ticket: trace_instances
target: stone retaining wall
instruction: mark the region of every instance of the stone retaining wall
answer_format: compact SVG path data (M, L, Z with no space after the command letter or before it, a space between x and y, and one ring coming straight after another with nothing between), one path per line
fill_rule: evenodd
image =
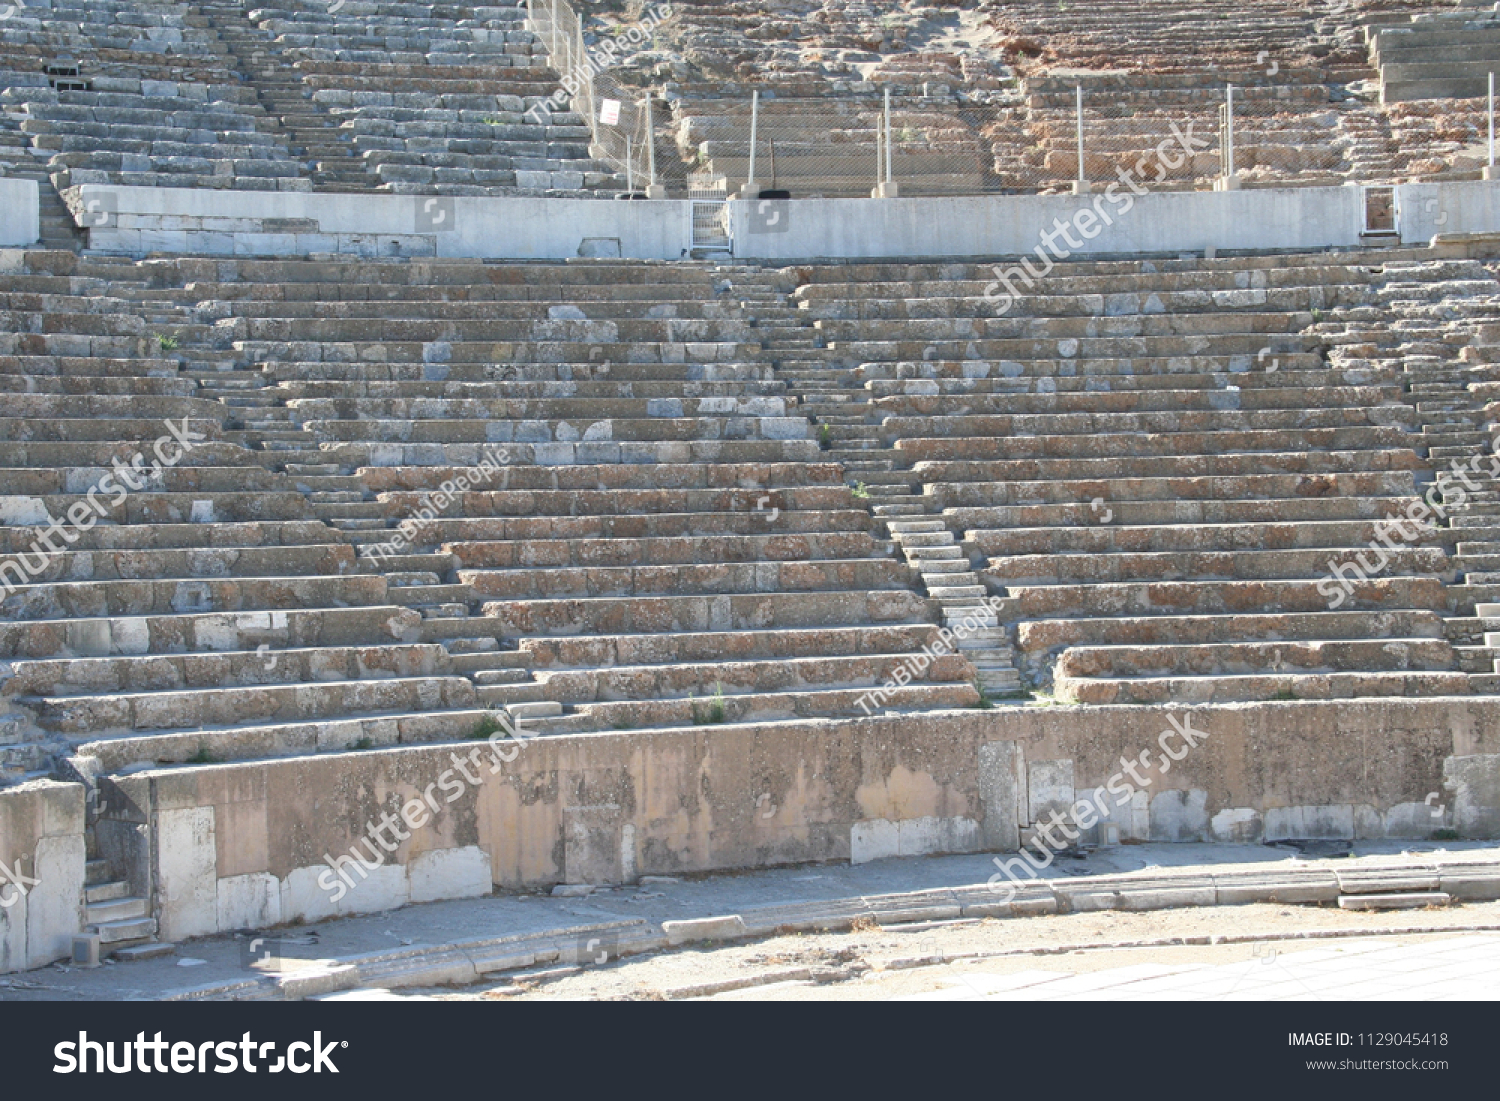
M1013 851L1053 809L1082 828L1074 802L1122 774L1121 758L1147 761L1125 802L1099 797L1121 839L1251 842L1282 837L1427 838L1438 828L1454 828L1465 838L1500 838L1500 700L1389 700L1157 708L1121 707L954 711L835 722L788 723L541 738L524 744L483 742L145 772L102 782L103 814L153 868L154 907L165 940L488 893L492 889L628 881L638 876L945 852ZM379 828L394 850L374 858L366 829L384 816L396 824ZM345 867L345 883L328 866L357 846L372 870ZM1176 732L1172 717L1203 736L1190 748Z

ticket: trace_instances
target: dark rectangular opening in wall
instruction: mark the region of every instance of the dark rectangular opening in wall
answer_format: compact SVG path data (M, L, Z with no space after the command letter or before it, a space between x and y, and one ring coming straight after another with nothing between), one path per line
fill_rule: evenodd
M62 58L43 65L43 71L53 89L59 91L89 91L89 83L81 74L80 66L74 59Z
M1363 191L1363 224L1361 232L1363 236L1395 236L1398 232L1396 193L1394 187L1365 187Z

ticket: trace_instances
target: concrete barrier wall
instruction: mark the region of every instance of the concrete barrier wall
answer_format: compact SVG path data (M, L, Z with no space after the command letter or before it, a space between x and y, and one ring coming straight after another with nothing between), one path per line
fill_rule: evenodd
M1500 232L1500 181L1479 180L1439 184L1408 184L1397 189L1403 242L1423 244L1436 235L1490 233Z
M15 247L31 245L38 241L40 236L39 203L39 184L34 180L0 178L0 247Z
M78 224L89 230L92 248L137 254L156 252L210 255L304 256L310 253L339 253L355 255L530 259L564 259L587 255L676 260L683 255L690 236L690 204L683 201L646 202L512 198L443 198L370 193L251 192L83 185L64 194Z
M1052 257L1236 250L1295 250L1360 247L1362 189L1343 187L1135 194L1122 184L1090 196L999 196L954 198L797 200L778 204L730 202L736 258L777 263L822 259L1012 256L1032 254L1052 232ZM95 248L128 253L294 256L312 253L470 258L565 259L581 255L666 260L688 257L692 245L691 204L678 200L639 201L421 197L371 193L243 192L83 185L64 195ZM1424 244L1436 234L1500 232L1500 183L1477 181L1398 187L1403 243Z
M1354 187L1167 193L1135 195L1122 185L1107 194L875 200L808 200L783 204L735 202L733 213L737 256L775 261L826 258L1019 255L1044 247L1042 233L1054 233L1051 257L1105 253L1153 253L1218 249L1300 249L1359 245L1359 191ZM1072 222L1080 227L1058 235L1056 227Z
M70 954L70 936L81 931L85 874L85 796L83 784L36 781L0 792L0 915L0 973L40 966Z
M155 864L156 912L168 939L487 893L493 886L520 887L630 881L638 876L943 852L1012 851L1053 809L1086 832L1114 826L1122 839L1255 841L1277 837L1428 838L1436 828L1455 827L1467 838L1500 837L1500 700L1366 701L1159 708L1007 709L828 722L542 738L522 744L501 743L502 761L485 742L139 773L106 782L105 806ZM1098 799L1104 823L1085 823L1074 802L1113 781ZM1122 758L1137 762L1139 776L1120 799ZM1201 736L1188 747L1171 716ZM367 836L371 825L387 840L389 852Z

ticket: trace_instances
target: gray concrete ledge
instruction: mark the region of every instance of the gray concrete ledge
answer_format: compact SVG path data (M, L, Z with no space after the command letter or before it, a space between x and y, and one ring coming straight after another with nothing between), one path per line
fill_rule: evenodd
M657 951L683 944L766 937L791 932L838 932L864 922L891 925L978 917L1001 918L1099 910L1150 910L1253 903L1338 902L1341 897L1432 883L1457 899L1480 902L1500 898L1500 855L1491 849L1441 853L1427 858L1404 855L1348 863L1268 868L1240 865L1174 869L1038 881L1019 890L1007 903L987 883L742 909L738 913L655 923L643 919L570 926L543 931L362 954L320 961L284 974L218 982L163 994L163 1000L296 1000L354 989L468 985L494 975L548 965L586 965L592 944L608 944L610 958ZM1396 934L1405 928L1221 935L1085 945L1090 948L1254 942L1270 940ZM889 966L936 964L960 957L924 957ZM673 992L678 996L699 996L720 991L716 988ZM1056 947L1024 950L1032 954L1074 950ZM1492 930L1493 925L1474 925L1473 930Z

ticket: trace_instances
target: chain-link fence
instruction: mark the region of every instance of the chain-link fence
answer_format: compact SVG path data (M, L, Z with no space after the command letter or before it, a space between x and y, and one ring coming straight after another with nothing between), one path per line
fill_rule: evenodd
M1489 118L1465 126L1469 144L1450 149L1433 139L1434 156L1418 163L1391 138L1398 116L1347 97L1320 72L1253 68L1235 72L1043 74L979 103L949 89L930 96L899 87L818 98L781 97L773 92L674 96L670 102L626 85L592 59L581 24L566 0L532 0L532 22L592 132L593 154L613 167L633 192L697 198L740 194L748 186L797 198L1051 193L1106 188L1112 183L1138 190L1204 190L1232 177L1234 186L1327 186L1398 181L1417 171L1468 172L1488 153L1481 136Z
M669 120L679 157L727 180L732 193L754 178L756 185L802 197L866 197L884 184L888 195L923 196L1058 192L1077 185L1133 184L1155 190L1205 189L1232 173L1246 186L1338 185L1357 176L1348 143L1318 86L1284 88L1208 86L1168 96L1108 95L1108 91L1044 79L1030 83L1021 102L977 105L914 96L820 99L701 100L680 103Z
M664 133L654 117L660 109L645 92L623 85L607 70L629 54L633 37L647 38L656 18L650 10L620 38L590 43L576 12L565 0L528 0L528 25L546 48L552 67L559 73L562 87L541 113L530 113L534 121L555 121L557 113L568 110L582 117L591 131L591 155L618 173L628 192L647 193L654 182L659 136ZM670 163L662 167L685 187L685 171Z

